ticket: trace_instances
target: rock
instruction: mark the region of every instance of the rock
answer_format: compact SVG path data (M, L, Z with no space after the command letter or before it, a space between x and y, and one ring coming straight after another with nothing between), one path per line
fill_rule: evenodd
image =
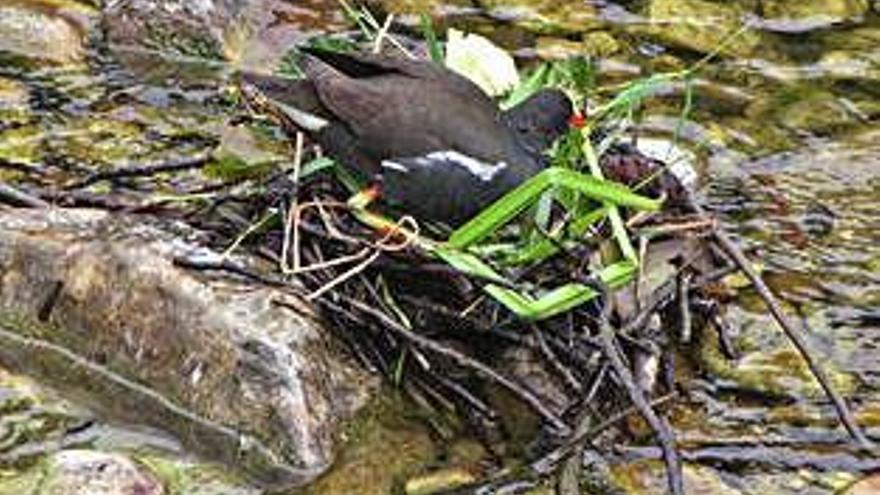
M305 489L301 495L335 495L339 494L374 495L384 495L401 492L399 487L402 480L435 464L443 455L439 445L432 438L432 430L427 427L427 423L413 415L412 405L395 394L382 394L370 403L345 430L346 444L332 470Z
M611 33L604 31L592 31L594 32L585 33L582 38L582 54L598 58L605 58L619 53L623 47Z
M583 44L579 42L552 37L543 36L536 39L536 43L535 50L538 57L545 60L560 59L565 59L578 56L582 56L586 54Z
M833 133L853 126L859 123L858 117L833 93L804 84L794 84L783 88L768 98L756 99L746 110L748 116L763 122L774 119L782 126L789 129L821 135Z
M26 106L29 99L29 92L26 86L19 81L11 79L0 77L0 111L20 107Z
M820 20L824 23L836 23L861 17L868 13L870 7L868 0L801 0L797 2L793 2L786 0L763 0L760 5L764 18L769 19L802 20Z
M162 486L151 473L147 472L123 455L84 450L68 450L59 452L50 458L46 467L46 473L39 491L39 495L163 495L165 491Z
M336 428L365 402L376 381L354 367L321 327L307 307L293 295L252 285L241 279L179 269L172 260L183 255L215 260L216 254L197 246L198 233L183 227L139 217L115 216L91 210L26 210L0 209L0 326L0 365L36 376L72 396L86 398L101 416L155 427L173 435L194 452L238 467L261 485L275 487L300 485L315 479L332 461Z
M880 475L874 474L860 480L850 486L842 492L842 495L872 495L880 493Z
M426 14L424 15L441 16L446 15L457 10L464 10L473 5L473 2L466 0L367 0L365 3L371 7L373 11L380 11L408 17Z
M341 29L345 19L336 3L313 0L302 2L287 2L280 0L250 0L243 2L228 0L212 0L197 2L182 0L120 0L112 3L105 9L103 23L110 41L119 45L156 50L169 57L179 54L217 60L227 58L240 66L255 70L273 70L289 48L314 33Z
M78 65L84 63L86 38L90 27L86 22L91 17L88 9L71 3L68 9L63 8L68 2L58 2L58 6L41 8L38 2L28 3L30 2L0 5L0 34L0 52L8 52L26 59L56 65Z
M0 77L0 141L3 141L2 130L8 126L20 125L26 122L31 115L29 103L30 93L28 89L23 83L18 80Z
M739 34L735 39L728 39L742 27L746 16L749 12L739 4L732 2L715 3L702 0L652 0L646 10L652 26L650 32L657 38L667 43L699 52L704 54L713 53L721 48L722 43L729 41L720 52L725 55L740 57L750 56L757 47L762 47L762 55L767 56L766 50L767 44L755 30L748 30Z
M602 27L603 24L596 6L579 0L485 0L479 3L488 10L493 17L510 20L532 31L544 34L556 34L579 33Z
M613 474L614 479L619 488L625 493L633 495L663 493L667 486L666 475L661 461L638 461L613 467ZM733 486L729 485L714 469L697 465L684 464L682 471L685 493L725 495L737 495L744 493Z

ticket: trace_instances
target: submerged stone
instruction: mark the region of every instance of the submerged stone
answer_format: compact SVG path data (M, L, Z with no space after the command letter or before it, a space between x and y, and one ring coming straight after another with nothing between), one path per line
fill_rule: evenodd
M173 435L192 451L241 469L260 485L277 487L299 485L312 481L331 464L337 428L364 403L374 381L349 362L296 295L253 285L235 277L189 271L175 266L175 257L217 259L215 254L198 246L198 232L143 217L127 217L86 210L0 210L0 328L0 365L38 377L73 397L84 399L104 417L154 427Z
M481 3L493 16L511 20L533 31L548 34L579 33L600 27L602 24L597 7L588 2L576 0L488 0Z
M0 6L0 54L5 53L31 60L57 65L78 65L84 63L85 51L85 40L87 33L87 26L80 25L73 21L76 16L68 15L54 15L53 10L39 8L36 4L30 8L25 4L12 3Z
M764 0L760 3L764 18L773 19L804 20L815 19L830 23L844 21L863 16L869 11L869 4L867 0L800 0L796 2L785 0Z
M652 25L651 34L668 43L705 54L714 53L720 50L721 54L742 57L749 56L760 46L765 49L760 34L753 30L740 31L735 38L731 37L744 26L746 17L750 12L737 3L731 2L714 3L703 0L652 0L647 8L647 14Z
M124 456L120 455L87 450L68 450L57 453L49 459L45 468L45 475L40 484L39 495L162 495L166 493L163 487L153 475Z
M157 52L160 57L173 58L181 53L191 62L201 59L205 62L227 59L239 66L253 70L272 71L290 47L316 32L343 28L345 18L338 3L313 0L298 2L286 2L282 0L264 0L196 2L184 0L120 0L111 4L105 9L103 22L109 39L115 44L126 48L119 52L134 55L145 52ZM139 63L136 58L129 65L137 71Z

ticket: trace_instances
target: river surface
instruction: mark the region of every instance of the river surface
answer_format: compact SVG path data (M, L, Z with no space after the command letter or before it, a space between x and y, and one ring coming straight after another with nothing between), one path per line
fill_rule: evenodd
M638 134L668 141L690 154L701 177L700 195L740 243L759 258L761 270L851 402L859 419L872 433L880 430L880 127L880 6L859 1L756 1L718 2L661 0L637 2L512 1L428 2L388 0L379 4L405 26L418 27L417 12L428 12L440 28L451 26L484 34L513 52L524 65L541 58L588 54L597 62L599 89L660 72L682 70L721 48L696 74L692 110L681 120L686 90L682 83L661 87L638 114ZM165 159L212 149L218 141L231 104L217 88L225 85L224 70L182 57L137 58L147 51L170 51L170 47L146 42L140 51L115 50L101 34L100 12L85 2L2 0L0 4L0 181L36 172L46 180L64 177L65 172ZM846 435L829 420L834 415L753 293L743 286L735 291L727 316L742 354L736 363L724 362L708 351L700 351L701 372L691 381L704 399L672 419L694 459L693 476L711 493L832 493L880 467L876 460L855 454L843 444ZM4 454L15 448L31 457L42 452L40 437L55 431L72 431L72 445L92 445L101 434L75 437L87 412L49 407L24 398L19 379L3 374L0 378L0 482L20 465ZM305 2L271 26L287 23L313 34L348 26L333 2ZM620 469L617 479L633 493L650 493L657 482L642 469ZM265 54L288 37L266 37L249 54L255 64L268 64ZM767 448L736 467L724 462L724 455ZM25 25L40 25L41 39L26 36ZM228 54L243 45L230 42L221 50ZM610 88L593 96L598 102L612 94ZM733 38L729 37L746 23L751 27ZM423 462L431 455L413 455L414 462Z

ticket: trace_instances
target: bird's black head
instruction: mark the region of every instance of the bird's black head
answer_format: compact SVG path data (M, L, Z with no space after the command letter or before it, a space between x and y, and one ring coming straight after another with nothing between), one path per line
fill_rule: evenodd
M505 112L503 118L505 124L515 131L520 139L521 143L533 153L540 153L549 148L555 140L563 135L569 129L569 121L574 112L572 103L565 93L557 89L548 88L537 92L523 102Z

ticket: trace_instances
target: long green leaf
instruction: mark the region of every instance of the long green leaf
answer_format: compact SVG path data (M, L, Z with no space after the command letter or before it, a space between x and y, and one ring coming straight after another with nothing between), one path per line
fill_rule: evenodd
M462 249L484 239L519 214L534 201L543 191L552 186L564 187L580 192L589 197L617 205L652 211L659 209L660 203L656 200L635 194L627 188L619 184L582 174L572 170L559 167L550 167L530 179L492 204L475 217L459 228L451 235L448 242L450 246Z
M614 236L617 241L623 256L635 263L638 263L638 256L630 241L621 215L617 207L613 204L609 204L609 218L611 221L612 231ZM584 140L583 149L589 167L595 178L602 179L602 172L596 154L588 138ZM585 128L583 132L588 135L589 130Z
M443 50L441 43L439 41L431 19L427 14L421 14L420 19L421 29L428 46L430 56L433 62L441 66L445 65Z
M551 67L549 63L543 63L516 87L512 90L504 100L500 103L500 107L504 110L509 109L525 101L533 94L546 86Z
M579 283L570 283L557 288L536 299L510 289L491 284L485 288L486 292L514 313L523 318L531 320L545 319L563 313L588 301L599 295L595 288ZM600 280L610 288L616 288L629 282L635 273L636 267L634 263L626 260L608 266L599 272L598 276Z

